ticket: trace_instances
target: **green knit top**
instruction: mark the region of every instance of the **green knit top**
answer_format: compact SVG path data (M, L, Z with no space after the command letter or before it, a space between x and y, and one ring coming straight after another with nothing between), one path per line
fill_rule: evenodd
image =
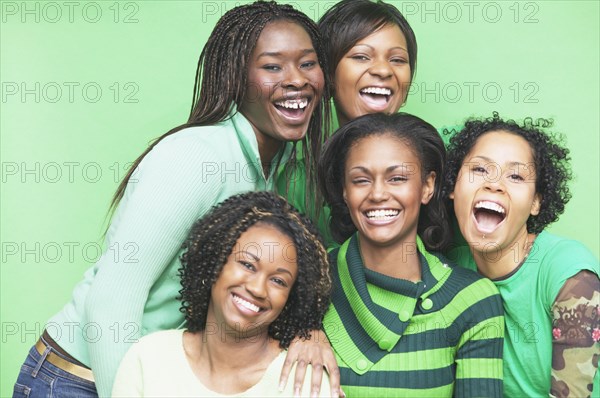
M330 254L334 286L331 305L325 317L324 328L335 352L340 368L342 386L348 397L384 397L388 396L427 397L502 397L502 351L504 332L504 323L501 299L493 283L473 272L447 263L443 257L428 253L419 238L417 243L422 269L421 281L415 283L390 277L368 269L363 264L356 234Z

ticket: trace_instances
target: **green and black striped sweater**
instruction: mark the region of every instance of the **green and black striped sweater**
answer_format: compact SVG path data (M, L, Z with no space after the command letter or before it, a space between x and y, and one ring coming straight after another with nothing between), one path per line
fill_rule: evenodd
M324 328L337 357L340 368L342 388L348 397L502 397L502 354L504 327L502 303L496 287L488 280L468 270L450 265L441 257L428 253L419 238L417 244L421 260L422 280L417 283L385 276L363 266L356 234L339 248L330 253L334 285L331 305L324 319Z

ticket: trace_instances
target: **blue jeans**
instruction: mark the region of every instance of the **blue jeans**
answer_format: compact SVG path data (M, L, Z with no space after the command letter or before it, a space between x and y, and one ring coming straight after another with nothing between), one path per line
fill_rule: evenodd
M40 355L34 345L31 349L21 369L14 387L13 398L27 397L34 398L45 398L49 397L58 398L66 397L89 398L98 398L95 383L81 378L59 368L46 361L46 357L51 350L55 353L68 360L48 346L44 353Z

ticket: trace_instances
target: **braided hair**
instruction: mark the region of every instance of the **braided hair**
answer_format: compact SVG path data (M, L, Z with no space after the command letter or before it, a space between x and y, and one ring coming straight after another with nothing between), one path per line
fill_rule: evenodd
M181 258L182 266L179 270L182 287L180 291L181 312L185 314L188 330L192 332L205 330L208 308L211 297L211 290L240 236L255 224L264 223L273 226L292 240L297 252L298 275L284 308L278 317L268 328L269 336L279 341L280 347L287 348L294 337L310 338L309 330L321 329L323 317L328 307L331 282L326 251L317 231L308 219L301 215L283 198L273 193L264 191L241 194L233 196L216 206L193 226L184 246L185 250Z
M187 127L212 125L228 119L231 115L234 105L239 107L246 95L248 74L247 67L250 57L258 39L264 28L268 23L280 20L285 20L300 25L309 35L321 68L325 73L327 65L323 42L316 24L303 13L288 5L282 5L272 1L257 1L250 4L238 6L230 10L221 17L212 32L200 55L197 66L191 109L187 123L172 129L152 142L148 148L136 159L120 184L112 200L110 210L114 210L120 201L131 176L141 161L162 139ZM331 107L328 100L330 83L325 75L325 87L320 105L316 107L309 123L307 133L303 139L304 167L306 171L306 192L315 192L316 168L322 144L331 124ZM296 165L296 153L295 148L288 162L292 165Z

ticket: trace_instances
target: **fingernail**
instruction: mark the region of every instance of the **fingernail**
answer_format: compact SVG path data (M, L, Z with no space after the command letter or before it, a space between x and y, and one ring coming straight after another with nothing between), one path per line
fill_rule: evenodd
M296 388L294 391L294 397L299 397L300 395L300 388Z
M278 391L281 392L284 390L285 386L285 382L283 381L281 381L278 387Z
M334 398L339 398L339 395L337 390L332 390L331 393L331 397Z

